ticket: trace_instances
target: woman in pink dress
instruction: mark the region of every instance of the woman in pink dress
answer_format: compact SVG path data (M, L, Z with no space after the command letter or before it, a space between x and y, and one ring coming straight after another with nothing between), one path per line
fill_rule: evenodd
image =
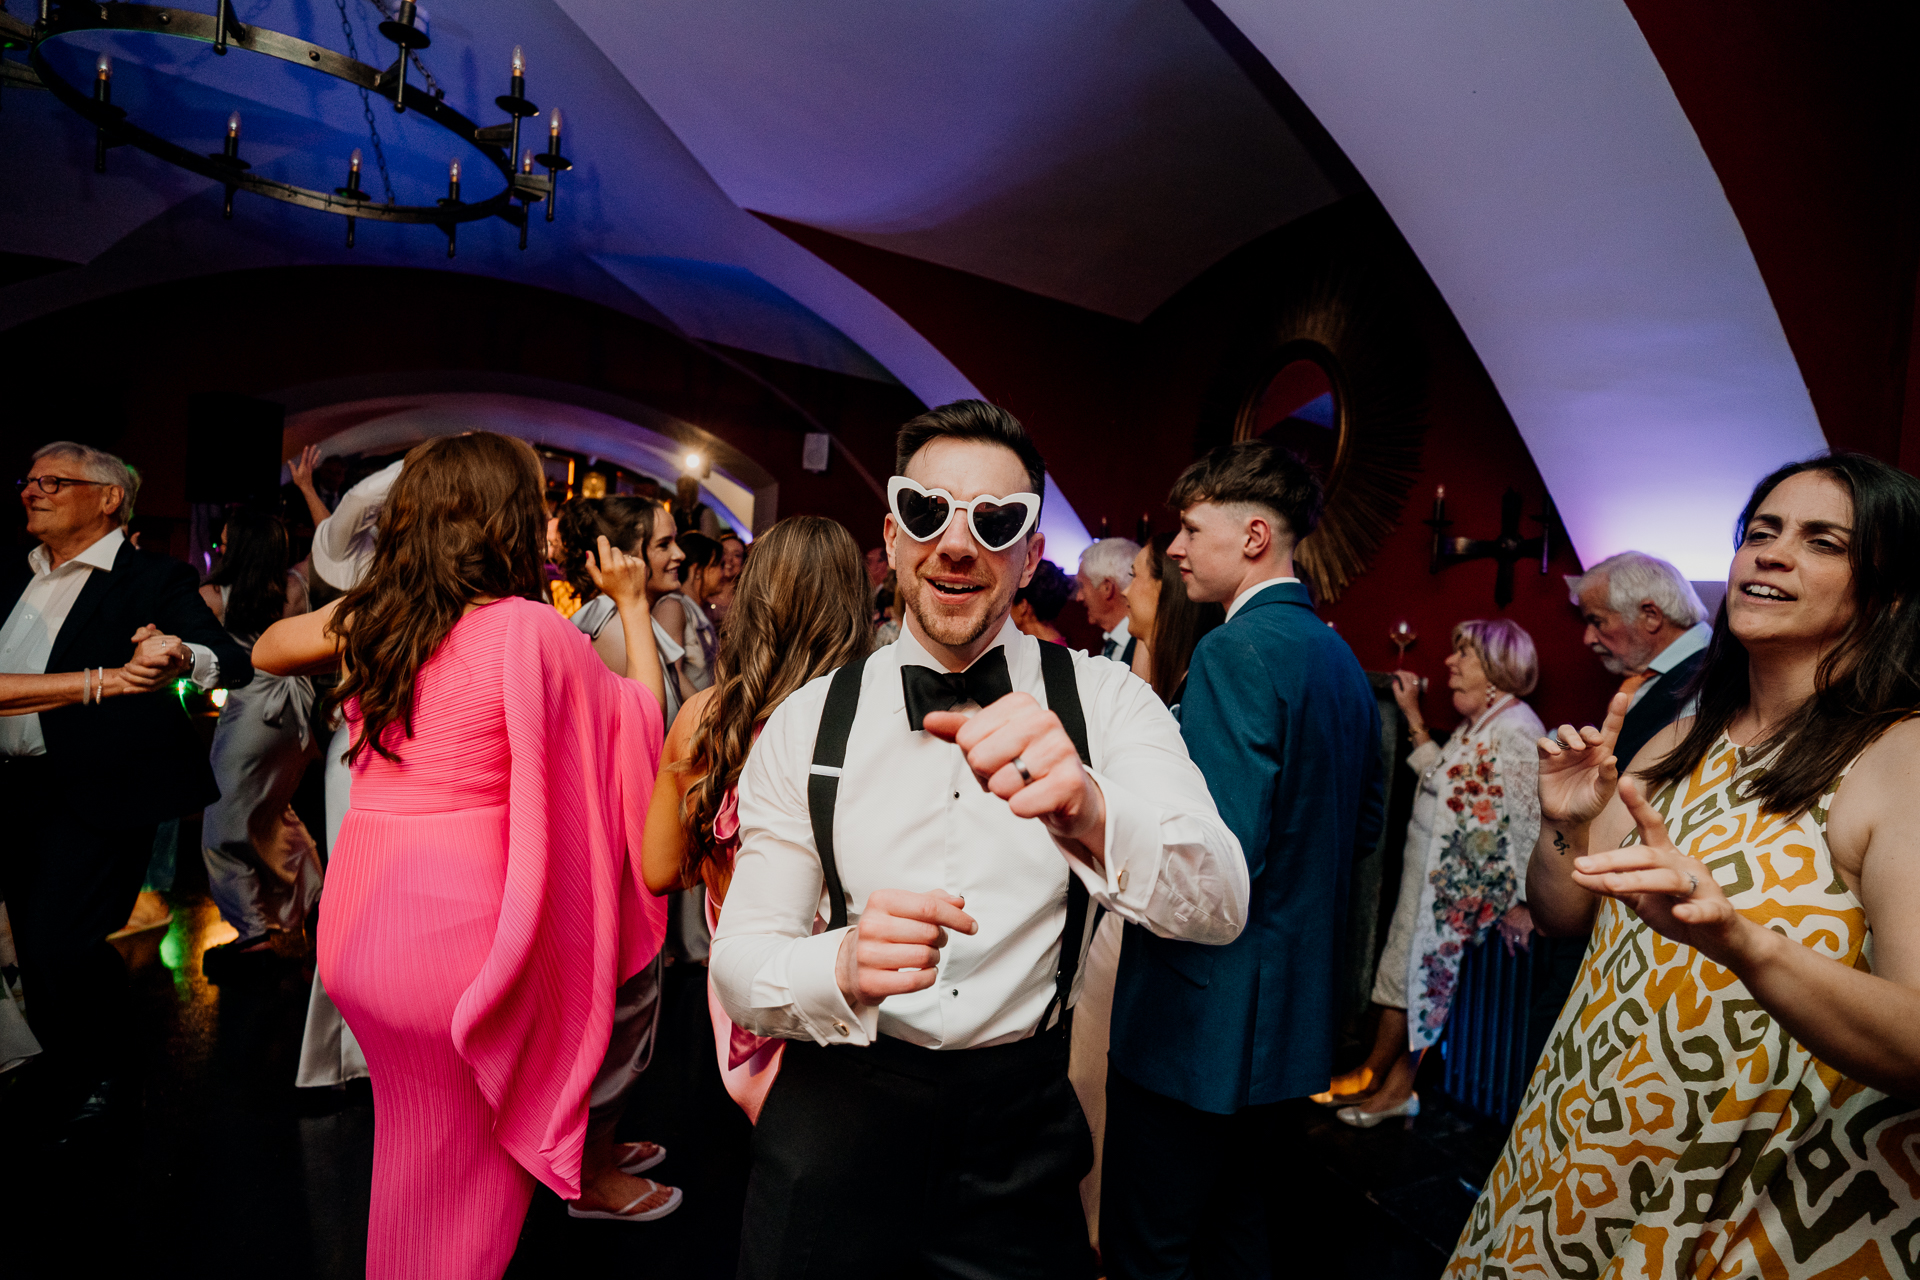
M819 516L797 516L782 521L760 536L738 580L718 660L716 683L684 703L669 734L658 784L662 803L650 808L646 822L644 863L647 886L655 892L704 885L708 927L714 929L731 879L739 829L735 787L760 726L788 694L868 652L870 592L855 539L841 524ZM708 986L721 1077L730 1095L755 1121L778 1068L783 1041L756 1036L733 1025Z
M545 520L539 462L525 443L485 432L432 440L412 450L384 508L368 578L326 610L274 625L256 645L256 664L274 672L343 666L341 693L352 728L353 795L323 893L318 942L321 979L367 1053L377 1120L367 1270L369 1277L499 1277L510 1261L536 1179L568 1200L578 1197L587 1094L608 1042L615 987L653 958L664 931L664 904L645 891L639 864L642 827L662 741L658 664L644 597L644 565L600 544L599 583L619 604L632 680L613 675L542 595Z

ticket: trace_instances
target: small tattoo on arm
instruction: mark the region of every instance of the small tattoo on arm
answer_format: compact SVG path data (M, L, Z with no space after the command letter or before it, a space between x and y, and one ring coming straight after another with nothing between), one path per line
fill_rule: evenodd
M1553 834L1553 842L1556 853L1563 856L1571 849L1562 832L1555 830Z

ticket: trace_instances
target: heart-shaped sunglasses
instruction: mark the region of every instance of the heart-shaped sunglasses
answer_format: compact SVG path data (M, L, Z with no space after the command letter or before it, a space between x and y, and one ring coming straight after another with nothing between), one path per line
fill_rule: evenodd
M1028 533L1036 523L1042 499L1030 491L1003 496L981 495L969 501L958 501L947 489L928 489L907 477L896 475L889 480L888 503L897 523L914 541L925 542L935 539L947 529L958 511L964 510L975 541L991 552L1004 551Z

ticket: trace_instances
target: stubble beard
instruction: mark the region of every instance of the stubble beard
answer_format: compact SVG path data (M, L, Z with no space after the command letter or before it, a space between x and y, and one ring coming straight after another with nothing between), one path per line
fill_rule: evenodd
M1010 611L1012 593L1008 592L1004 599L996 599L993 594L984 591L974 598L986 600L986 606L976 618L939 614L923 606L933 594L933 587L915 574L900 578L900 587L907 608L918 621L920 629L927 637L944 646L955 649L963 649L974 643Z

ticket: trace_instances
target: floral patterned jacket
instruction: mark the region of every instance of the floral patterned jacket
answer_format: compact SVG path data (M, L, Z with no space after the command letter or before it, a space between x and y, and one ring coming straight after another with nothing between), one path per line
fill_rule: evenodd
M1407 988L1410 1048L1421 1049L1438 1039L1447 1019L1465 949L1482 941L1492 926L1522 894L1527 863L1540 829L1537 740L1545 732L1536 714L1517 699L1482 722L1459 727L1443 749L1424 744L1409 761L1437 797L1426 849L1407 848L1405 857L1424 857L1426 871L1409 959Z

